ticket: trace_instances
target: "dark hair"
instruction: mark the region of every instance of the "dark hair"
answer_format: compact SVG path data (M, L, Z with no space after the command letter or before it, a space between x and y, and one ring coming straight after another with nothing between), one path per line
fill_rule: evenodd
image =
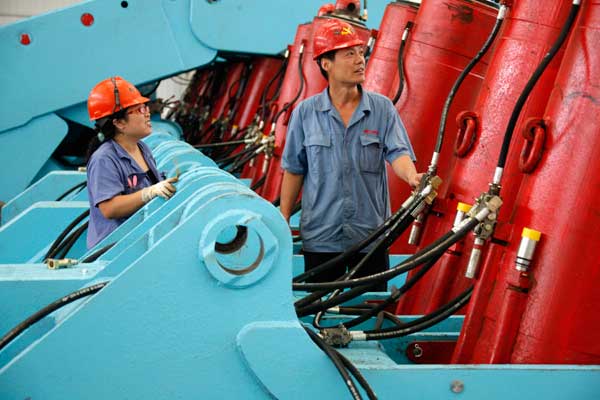
M94 152L100 147L102 143L106 141L114 138L116 134L116 128L113 122L114 119L127 119L126 109L122 109L114 113L109 116L101 118L96 122L94 130L95 133L91 139L88 146L86 162L90 159ZM104 137L102 141L100 139L98 134L102 134Z
M328 75L321 65L321 60L323 59L327 59L333 61L335 57L335 54L337 50L331 50L331 51L324 53L320 56L318 57L316 61L321 73L324 77L327 81L328 79Z

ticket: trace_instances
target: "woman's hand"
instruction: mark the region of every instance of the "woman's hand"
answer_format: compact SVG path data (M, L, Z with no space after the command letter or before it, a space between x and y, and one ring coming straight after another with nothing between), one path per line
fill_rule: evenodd
M142 189L142 199L145 204L157 196L167 199L171 198L176 191L176 188L171 184L178 181L177 177L173 177L159 182L149 187Z

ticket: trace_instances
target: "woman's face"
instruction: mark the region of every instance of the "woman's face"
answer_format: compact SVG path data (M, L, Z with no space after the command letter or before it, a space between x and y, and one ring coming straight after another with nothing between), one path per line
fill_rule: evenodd
M152 126L150 118L150 111L147 104L140 104L128 108L126 112L126 118L120 120L116 125L120 132L126 135L140 139L147 137L152 131Z

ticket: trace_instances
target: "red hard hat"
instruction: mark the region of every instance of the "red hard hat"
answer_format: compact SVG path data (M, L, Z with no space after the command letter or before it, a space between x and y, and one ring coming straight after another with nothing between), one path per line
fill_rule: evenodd
M323 54L330 51L342 49L359 45L365 45L365 43L358 35L354 27L348 23L335 18L331 18L319 26L315 32L313 38L313 57L315 60Z
M142 104L148 102L148 98L142 96L138 90L134 85L120 77L116 76L104 80L98 83L92 90L89 95L87 104L89 116L92 121L108 116L118 111L138 104Z

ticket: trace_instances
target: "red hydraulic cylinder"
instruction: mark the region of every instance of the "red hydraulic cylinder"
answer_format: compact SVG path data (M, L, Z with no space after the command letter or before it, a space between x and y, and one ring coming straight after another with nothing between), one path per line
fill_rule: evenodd
M600 342L597 335L600 330L600 292L597 287L600 280L600 262L598 256L598 244L600 240L600 216L597 199L600 193L600 124L597 117L600 113L600 53L597 48L600 41L600 0L583 1L579 24L572 34L561 69L544 115L547 126L545 150L538 167L526 182L514 224L530 227L543 233L531 273L536 281L531 290L510 361L514 363L539 363L600 364Z
M290 56L280 94L277 103L277 111L281 110L287 104L291 102L298 93L300 87L299 60L302 56L302 72L304 81L303 89L298 98L290 108L277 119L275 129L275 145L273 155L268 165L267 176L261 195L267 200L272 201L279 198L283 173L280 163L285 141L288 121L294 106L304 99L320 92L327 86L327 82L322 75L316 63L313 59L312 38L312 33L317 30L319 26L330 18L334 18L334 13L327 16L315 17L312 23L300 25L297 31L294 43L291 47ZM353 24L357 32L366 43L371 33L364 25L345 20ZM303 55L299 54L302 48Z
M230 97L230 89L241 79L243 72L246 67L246 62L233 62L229 67L227 73L226 78L221 85L219 91L219 96L214 101L209 120L205 124L203 131L201 133L202 139L202 143L208 143L213 136L212 131L208 132L212 124L221 119L225 118L229 109Z
M300 88L299 62L302 63L302 72L305 77L304 87L296 103L307 97L306 92L310 90L313 94L317 93L326 86L326 82L312 59L311 43L312 23L306 23L298 26L294 43L290 48L290 53L282 87L276 106L276 113L289 102L293 100ZM281 115L276 122L275 131L275 150L267 170L267 177L261 195L271 202L279 197L282 177L282 171L280 165L280 160L285 142L285 135L287 127L286 115ZM264 127L267 132L271 127Z
M479 97L475 106L460 113L457 118L459 129L455 141L455 154L447 185L441 188L432 213L428 217L425 225L422 243L426 244L431 242L442 233L451 229L454 217L454 205L458 202L472 204L475 198L485 191L493 177L505 130L516 102L533 72L556 39L568 15L571 1L559 0L545 2L542 8L536 0L521 0L509 11ZM471 248L466 246L460 260L453 260L453 276L449 279L445 273L447 260L441 259L433 273L423 278L399 307L401 313L424 313L435 309L464 290L473 281L464 277ZM518 150L511 149L504 171L502 195L504 202L499 214L499 223L494 236L500 242L506 241L509 228L503 226L510 216L523 174L518 168ZM522 129L523 122L533 116L539 116L543 112L564 52L560 51L541 76L523 109L515 131ZM496 277L498 258L483 256L488 262L480 266L481 272L474 275L478 286L474 293L479 293L482 299L488 296ZM474 294L464 326L470 324L470 318L481 319L485 306L476 304L479 298ZM491 281L484 281L481 274L490 277ZM482 271L490 267L495 271ZM501 256L502 250L493 253ZM434 285L437 292L431 292ZM441 278L444 282L435 282Z
M269 57L257 57L252 63L252 71L249 77L247 86L244 92L238 112L235 117L233 123L240 128L248 126L252 121L261 105L260 100L267 84L277 73L283 62L281 58Z
M382 19L376 41L365 72L366 78L363 85L365 89L382 94L390 98L394 97L393 77L398 73L398 64L399 50L407 23L415 21L419 4L408 1L395 1L387 5Z
M233 121L233 125L242 130L248 127L261 106L260 101L267 84L277 73L281 67L283 60L279 58L269 57L259 57L252 62L252 71L249 77L247 86L245 90L239 107ZM242 178L250 178L254 179L260 172L260 168L262 165L262 156L256 158L254 163L246 165L241 175ZM276 89L272 86L271 92ZM268 93L267 95L272 95L272 93Z
M463 0L430 0L422 2L417 13L414 26L409 34L404 55L405 80L404 88L396 106L407 131L417 158L417 171L424 172L429 164L435 145L441 113L448 94L454 82L458 76L480 49L491 31L498 11L487 3ZM485 56L476 66L463 83L455 98L448 117L452 120L460 110L474 106L488 63L489 55ZM382 67L382 73L378 72L379 67L370 65L367 74L368 87L381 87L380 81L383 73L392 73L388 76L391 92L380 92L394 99L399 83L398 67L392 68L389 62L382 63L378 60L370 60L369 64L375 62ZM388 167L389 184L392 210L397 210L410 194L411 188L403 181L396 177L391 168ZM379 35L385 37L390 29L396 33L396 61L398 56L399 40L406 25L403 20L381 25ZM416 247L407 244L408 231L393 244L391 253L415 253ZM451 151L444 151L441 156L439 170L443 181L450 168ZM447 143L452 143L456 135L456 129L447 128Z

